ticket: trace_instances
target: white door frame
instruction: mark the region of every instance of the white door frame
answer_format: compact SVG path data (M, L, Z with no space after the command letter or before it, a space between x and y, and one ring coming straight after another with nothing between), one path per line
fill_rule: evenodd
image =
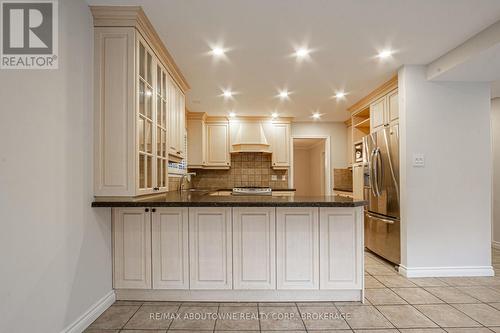
M294 149L294 139L325 139L325 195L331 195L332 193L331 171L330 168L330 156L331 152L330 147L330 135L291 135L290 156L290 160L289 185L291 189L295 186L293 181L294 177L294 157L293 153Z

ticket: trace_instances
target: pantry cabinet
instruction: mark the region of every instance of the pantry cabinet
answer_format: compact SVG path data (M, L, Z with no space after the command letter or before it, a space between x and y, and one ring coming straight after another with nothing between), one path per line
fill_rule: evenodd
M152 288L151 281L151 214L149 208L125 208L123 209L114 209L112 216L113 240L113 288L148 289Z
M277 216L276 221L277 225L276 229L277 275L277 289L319 289L319 233L318 208L301 208L294 207L292 208L276 208L276 214Z
M223 208L204 207L189 210L189 236L190 242L189 246L190 260L190 289L232 289L232 233L231 208Z
M117 12L106 6L90 6L94 17L94 101L94 196L135 196L163 192L168 190L168 160L174 158L178 161L184 157L184 131L178 128L184 127L184 92L188 87L165 47L161 42L140 7L124 7Z
M275 244L276 240L275 235L275 208L263 207L235 207L233 210L233 247L234 289L275 289L276 285Z
M290 122L283 123L279 122L274 122L272 128L272 142L271 146L272 154L272 169L286 169L290 167L290 143L291 139L290 134Z
M174 208L153 208L152 221L152 277L153 289L189 289L188 227L188 209L184 207L176 207Z

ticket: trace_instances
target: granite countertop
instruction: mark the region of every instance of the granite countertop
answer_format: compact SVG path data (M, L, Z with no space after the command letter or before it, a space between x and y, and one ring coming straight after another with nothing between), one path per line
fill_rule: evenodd
M225 196L208 195L212 191L184 191L181 193L174 191L161 194L144 197L134 198L98 198L92 203L92 207L355 207L367 205L366 201L337 196L240 196L242 195L234 196L231 195Z

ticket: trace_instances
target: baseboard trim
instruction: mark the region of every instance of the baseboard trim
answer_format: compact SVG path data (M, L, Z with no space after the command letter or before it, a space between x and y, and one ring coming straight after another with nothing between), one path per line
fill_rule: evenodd
M260 301L279 302L292 301L296 302L307 301L361 301L362 290L358 289L332 290L228 290L155 290L133 289L116 289L116 300L163 301L212 301L235 302L256 302Z
M496 249L500 250L500 241L492 241L492 247Z
M81 333L96 319L107 309L116 301L116 297L114 289L107 294L95 303L82 315L71 324L60 333Z
M461 277L484 276L494 276L494 271L492 266L476 266L454 267L407 267L403 265L399 265L399 273L404 276L409 278L426 277Z

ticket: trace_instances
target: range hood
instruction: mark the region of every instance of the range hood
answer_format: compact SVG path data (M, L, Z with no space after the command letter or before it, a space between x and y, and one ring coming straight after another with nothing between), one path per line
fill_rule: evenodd
M270 145L267 140L265 134L263 127L261 122L251 122L244 121L234 125L238 126L237 133L234 140L232 144L232 153L249 152L254 152L271 153L270 149Z

